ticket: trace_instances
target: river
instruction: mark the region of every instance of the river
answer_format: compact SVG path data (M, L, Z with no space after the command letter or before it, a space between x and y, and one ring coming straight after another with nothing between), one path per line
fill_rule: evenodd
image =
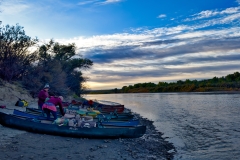
M206 92L202 93L155 93L121 94L110 94L88 95L84 95L85 98L90 99L106 100L120 103L125 105L125 107L130 109L134 112L141 114L144 117L154 121L157 130L163 133L163 137L170 142L173 143L177 150L174 160L212 160L240 159L240 94L234 93L234 94L227 92Z

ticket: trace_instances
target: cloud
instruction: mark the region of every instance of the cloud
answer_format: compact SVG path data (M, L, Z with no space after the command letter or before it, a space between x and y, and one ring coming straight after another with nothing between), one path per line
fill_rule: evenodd
M237 3L240 4L240 0L236 0Z
M229 50L236 50L239 48L240 34L240 28L236 27L207 30L200 30L201 28L219 23L230 23L232 18L228 20L213 20L215 23L206 22L202 24L194 25L182 25L174 27L165 28L156 28L151 30L145 29L140 29L136 30L136 33L128 34L130 33L121 33L110 35L105 35L89 37L81 37L70 40L64 43L71 43L75 42L78 47L78 53L81 54L99 64L116 63L117 61L130 60L128 61L151 60L156 59L160 61L170 57L176 57L182 55L191 55L196 53L213 52L221 51L222 52L226 52ZM177 64L186 64L191 62L194 58L189 60L185 57L186 61L164 61L157 63L164 65L174 65L174 62ZM204 61L205 57L196 58L195 59ZM152 64L148 62L149 65Z
M0 10L2 13L0 14L7 15L12 15L21 14L26 11L30 8L31 8L29 4L23 3L22 1L14 0L10 0L6 1L2 1L0 6Z
M110 35L98 35L90 37L78 37L68 40L62 40L62 42L69 43L76 43L78 49L78 53L94 61L94 67L87 73L91 75L90 83L107 83L112 84L113 81L119 83L120 86L123 86L123 78L126 84L132 82L133 84L137 82L142 83L147 80L141 77L148 77L149 81L156 80L154 81L171 80L178 80L185 77L200 78L213 75L215 76L228 74L235 71L240 70L240 48L239 44L240 40L240 29L239 25L240 19L240 14L238 6L218 11L203 11L190 17L192 20L197 19L196 23L189 23L190 21L185 22L180 25L169 27L162 27L150 29L145 27L132 29L130 33L118 33Z
M103 82L103 83L110 82L120 82L124 79L126 81L130 81L138 79L142 77L141 83L147 82L151 81L152 78L156 78L157 82L162 81L158 78L161 77L173 77L180 76L180 74L192 73L190 74L194 75L195 73L195 78L202 78L200 74L215 72L220 72L227 71L232 70L230 71L235 71L240 69L239 63L223 64L218 63L220 64L216 65L214 65L210 64L202 66L189 66L177 68L177 67L173 68L161 66L157 67L159 68L151 69L147 69L143 68L127 70L115 71L109 69L99 70L94 70L91 74L91 75L95 75L91 77L91 81L96 81L100 83ZM148 77L148 79L147 79L143 77ZM172 78L167 78L170 79L174 79ZM210 77L211 78L214 76ZM180 79L175 79L178 80Z
M77 4L80 5L85 5L89 4L104 5L116 3L122 2L124 0L84 0L86 1L82 1Z
M161 14L156 18L165 18L167 16L165 14Z
M202 11L199 13L192 15L193 18L188 18L184 20L186 21L190 21L202 19L210 18L212 17L222 15L220 16L233 14L240 13L240 7L232 7L221 11L215 10L208 10Z
M116 3L123 1L124 0L105 0L107 1L103 2L103 4Z
M101 64L102 63L112 63L119 60L133 60L137 61L139 59L143 60L160 59L182 55L184 55L205 52L215 52L219 51L224 52L230 50L235 50L239 48L240 37L234 37L236 38L218 39L198 40L190 39L186 41L192 41L192 43L182 43L181 45L177 45L172 47L172 43L183 42L183 40L175 40L147 42L142 45L138 45L126 46L116 47L109 49L97 49L88 51L86 54L88 57L97 63ZM169 45L170 47L161 48L161 45Z
M203 30L191 31L191 27L187 27L179 26L181 27L166 28L164 29L162 28L144 31L140 34L120 34L96 36L79 41L76 39L75 43L80 45L79 52L84 55L93 60L97 63L110 63L115 61L127 59L154 58L163 58L171 56L177 56L177 55L193 53L209 51L227 50L238 49L238 43L240 39L240 28L236 27L218 30Z
M120 83L123 78L127 81L138 80L142 83L146 81L140 77L148 77L149 81L153 77L168 77L168 81L171 76L176 78L179 73L185 74L190 73L193 75L197 73L198 77L195 78L202 78L202 74L207 73L215 72L215 76L219 72L235 71L240 69L239 65L240 61L240 48L239 46L240 36L235 36L235 34L228 34L227 29L222 31L214 30L208 32L204 31L198 31L199 33L194 36L176 39L159 40L145 41L140 44L142 45L131 45L119 47L114 47L107 49L101 49L89 51L87 54L97 65L97 69L93 69L91 74L96 76L96 78L92 77L90 81L106 82L114 81ZM239 27L229 31L231 32L240 31ZM161 79L158 79L159 82Z
M87 1L82 1L77 4L77 5L81 5L94 4L95 2L99 2L99 0L85 0Z

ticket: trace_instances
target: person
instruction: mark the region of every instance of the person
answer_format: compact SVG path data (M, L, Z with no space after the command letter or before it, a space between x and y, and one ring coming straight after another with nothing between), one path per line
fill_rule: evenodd
M49 88L49 84L46 84L43 89L39 92L38 97L38 108L42 110L42 106L44 103L47 97L48 99L49 97L49 93L48 93L50 86Z
M58 97L52 96L42 105L42 108L43 112L47 114L47 119L50 119L50 112L53 116L55 121L57 118L57 110L56 106L59 106L60 110L62 116L64 116L64 112L62 103L63 99L63 97L61 96Z

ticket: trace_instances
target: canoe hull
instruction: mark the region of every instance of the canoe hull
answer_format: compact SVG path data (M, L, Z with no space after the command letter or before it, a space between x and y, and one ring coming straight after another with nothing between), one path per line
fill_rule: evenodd
M100 110L101 112L110 113L110 112L123 113L124 109L124 105L111 106L103 105L100 104L96 109Z
M99 100L95 100L94 103L97 107L95 108L101 111L101 112L110 113L110 112L123 113L124 109L124 105L114 102Z
M46 134L56 135L63 136L71 137L92 138L136 138L140 137L144 135L146 131L146 126L126 127L122 127L100 128L81 128L75 127L77 128L66 126L61 126L50 124L41 123L33 121L30 119L22 118L15 116L3 113L0 112L0 124L7 127L19 129L31 132Z

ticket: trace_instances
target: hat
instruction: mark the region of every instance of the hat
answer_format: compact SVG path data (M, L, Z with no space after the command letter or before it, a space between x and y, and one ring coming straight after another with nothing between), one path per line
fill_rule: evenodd
M46 88L50 88L49 85L50 84L46 84L44 87L44 90Z
M58 97L62 100L60 101L63 101L63 97L61 96Z

